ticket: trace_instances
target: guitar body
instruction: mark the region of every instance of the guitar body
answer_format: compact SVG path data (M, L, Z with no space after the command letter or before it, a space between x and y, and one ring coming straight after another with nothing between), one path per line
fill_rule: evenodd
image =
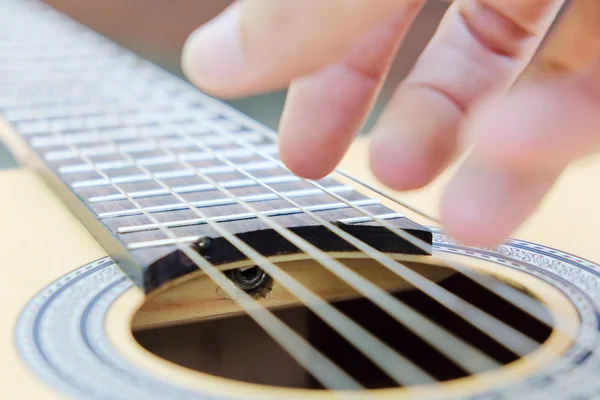
M145 301L145 297L110 260L102 248L34 171L22 168L1 171L0 182L7 190L2 197L0 235L4 244L3 258L4 272L0 288L6 299L1 308L2 319L6 321L0 335L1 374L4 395L12 399L57 399L69 394L79 398L86 377L102 375L113 382L115 391L109 391L111 398L137 398L126 391L137 387L148 397L153 393L160 398L185 398L184 393L195 398L210 398L221 395L235 397L253 394L255 398L315 398L300 390L284 389L277 390L213 377L209 379L204 375L162 359L143 348L135 339L132 332L132 322ZM574 167L557 187L531 223L524 227L523 234L550 243L570 244L572 250L592 260L600 259L596 242L598 226L592 222L598 212L594 205L600 200L587 183L600 173L600 163L593 161ZM76 328L82 317L83 309L93 301L102 305L92 313L86 329L94 346L105 346L102 350L120 358L130 374L145 380L145 386L129 378L121 382L123 366L97 362L98 355L79 343L81 337L69 336L81 334ZM47 311L44 318L50 318L40 330L45 346L56 349L48 356L62 372L81 371L81 376L62 376L63 381L58 380L56 371L40 362L33 338L33 319ZM369 179L364 156L366 141L356 142L344 164L359 176ZM436 197L443 186L443 179L422 193L411 193L410 196L433 209ZM39 311L60 288L70 292L55 310ZM585 204L565 214L556 211L568 207L573 197ZM459 387L476 392L467 378ZM104 382L89 391L96 391L110 387ZM548 230L544 224L572 227ZM570 312L569 306L559 302L558 306ZM141 318L152 321L152 312ZM557 342L549 346L563 346Z

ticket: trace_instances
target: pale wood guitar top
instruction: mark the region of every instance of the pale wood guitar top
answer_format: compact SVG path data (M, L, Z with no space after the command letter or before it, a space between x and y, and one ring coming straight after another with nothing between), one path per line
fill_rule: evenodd
M35 293L61 276L91 261L102 257L106 254L66 208L32 171L21 169L0 171L0 181L4 188L4 195L0 197L0 234L3 244L3 278L0 282L0 288L5 300L0 307L0 315L4 321L0 333L0 371L4 398L11 399L41 398L46 399L61 398L57 394L34 378L20 360L14 345L14 327L22 309ZM516 236L573 253L596 262L600 261L600 247L597 243L600 233L600 211L597 206L600 202L600 191L596 184L600 175L600 158L586 160L572 166L547 199L537 214L523 226ZM446 174L432 185L422 191L398 194L402 198L435 215L440 193L450 174ZM343 163L344 169L362 178L375 183L366 166L366 140L358 140Z

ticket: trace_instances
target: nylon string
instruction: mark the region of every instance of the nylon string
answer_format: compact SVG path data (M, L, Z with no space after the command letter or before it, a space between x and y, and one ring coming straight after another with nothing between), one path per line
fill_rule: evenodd
M495 368L499 366L497 362L482 352L407 305L317 247L273 219L268 217L214 180L201 172L191 164L180 156L168 149L163 148L161 151L174 157L185 167L248 210L252 214L299 248L311 256L324 267L381 308L400 323L415 333L468 372L475 373ZM307 215L316 215L305 207L289 202ZM199 216L205 220L202 213L195 207L191 206ZM230 164L244 174L248 172L239 169L232 163ZM329 228L333 225L325 220L325 226ZM217 157L224 162L231 163L221 156ZM279 192L273 189L269 189L279 196ZM287 201L288 197L281 197ZM469 353L469 357L464 356Z
M271 312L243 291L238 289L231 280L206 259L190 248L179 243L174 244L199 267L217 286L221 287L230 298L235 300L254 321L260 326L306 370L325 387L332 390L364 390L363 386L332 361L315 348L302 337L284 323ZM160 224L159 220L146 211L137 201L132 198L104 172L96 168L96 164L88 157L82 154L76 146L65 142L66 145L105 179L118 191L124 196L150 220L156 224ZM177 236L167 229L161 228L162 232L168 237L176 240ZM59 133L63 138L63 134Z
M140 165L135 158L119 149L115 142L111 140L103 140L113 146L118 153L129 161L141 171L147 174L158 184L173 195L181 202L188 205L189 209L205 220L214 229L257 265L270 275L337 332L368 358L398 384L408 386L412 385L437 382L434 378L411 361L398 353L368 331L346 316L307 288L250 246L224 228L217 222L212 220L204 213L197 208L192 206L184 197L177 193L145 167ZM161 226L161 231L165 232L169 230ZM111 180L113 186L118 186L115 182Z

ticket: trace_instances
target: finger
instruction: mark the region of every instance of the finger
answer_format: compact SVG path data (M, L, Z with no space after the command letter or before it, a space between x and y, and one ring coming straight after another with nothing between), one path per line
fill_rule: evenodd
M554 180L571 160L600 150L600 136L597 128L600 124L600 26L596 23L600 17L600 3L593 1L579 1L569 10L520 83L506 98L487 101L475 110L471 119L465 127L467 135L473 138L473 153L448 187L442 208L442 217L447 230L464 242L489 246L500 242L512 232L533 212L550 189ZM563 38L571 38L568 43Z
M531 173L505 170L491 165L474 156L465 161L452 181L446 189L441 207L441 220L445 230L459 242L470 245L494 247L511 234L537 207L556 181L563 169Z
M393 15L400 5L419 2L414 0L375 0L366 2L362 0L287 0L283 1L263 0L243 0L236 3L215 19L193 33L185 45L183 56L183 67L189 79L202 89L221 96L241 96L275 89L286 86L293 79L311 72L342 57L357 40L378 24Z
M418 13L419 9L411 4L402 6L395 16L374 29L353 48L344 60L307 76L295 80L289 89L279 131L280 157L293 172L306 178L315 179L321 178L331 172L342 158L355 135L359 130L372 106L396 52L407 30Z
M371 166L376 177L389 187L399 190L415 189L428 183L451 161L456 149L458 128L465 114L474 102L490 91L508 87L523 70L535 52L560 7L563 0L456 0L449 9L433 39L405 81L398 89L374 130L371 148Z
M504 99L491 102L482 108L468 125L468 130L476 137L471 155L448 186L442 202L442 222L448 232L460 241L473 245L493 246L499 243L516 230L527 217L534 212L568 163L574 159L600 150L600 136L597 128L600 124L600 76L598 67L595 74L588 74L585 78L569 79L554 83L536 83L524 84Z
M507 98L486 102L465 127L466 134L473 138L474 152L487 163L508 171L526 172L532 173L560 168L572 160L588 154L600 151L600 134L598 128L600 124L600 65L583 74L555 80L519 84Z

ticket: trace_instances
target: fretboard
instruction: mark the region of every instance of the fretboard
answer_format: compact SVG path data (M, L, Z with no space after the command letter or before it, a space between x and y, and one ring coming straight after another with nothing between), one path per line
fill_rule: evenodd
M332 177L318 180L318 187L290 173L278 159L276 137L272 131L230 107L203 94L187 83L63 15L35 1L3 0L0 22L0 115L18 135L8 139L23 160L36 167L110 255L138 285L148 292L197 269L178 249L179 244L191 245L208 237L212 244L210 253L205 255L215 265L244 259L243 255L197 214L197 209L265 255L293 253L299 250L240 204L240 200L253 206L259 212L327 251L353 251L351 246L324 228L301 208L310 210L382 251L412 253L423 252L375 223L351 205L355 205L429 242L432 236L426 229ZM279 195L292 199L302 208L293 206ZM158 224L148 218L148 213L157 218ZM166 236L165 228L176 237Z

